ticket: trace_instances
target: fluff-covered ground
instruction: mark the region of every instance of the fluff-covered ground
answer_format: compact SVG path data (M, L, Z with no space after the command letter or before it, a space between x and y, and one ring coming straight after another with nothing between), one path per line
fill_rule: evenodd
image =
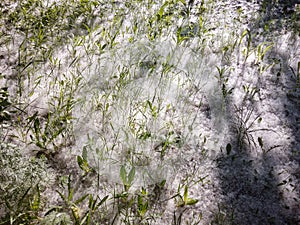
M300 153L300 92L299 3L295 1L133 1L129 2L81 1L45 1L3 2L1 13L0 85L2 89L0 101L1 169L0 208L2 224L265 224L300 224Z

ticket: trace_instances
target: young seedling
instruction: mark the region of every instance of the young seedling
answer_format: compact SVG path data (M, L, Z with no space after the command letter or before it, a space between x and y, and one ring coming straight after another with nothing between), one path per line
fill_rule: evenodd
M251 85L244 85L242 86L245 93L245 97L244 95L243 100L244 102L248 100L252 101L257 93L258 93L258 91L256 87L251 87Z
M238 45L239 46L240 46L242 42L245 37L247 38L247 43L246 48L243 49L243 53L245 58L244 59L244 63L246 62L250 54L251 50L251 46L252 38L251 33L249 29L247 29L243 31L239 42Z
M227 100L228 96L232 94L234 88L228 88L228 82L229 78L228 74L226 77L225 73L228 69L229 68L221 67L216 66L218 72L218 76L214 76L218 79L218 83L221 88L223 99L222 106L222 110L224 110L226 105L225 106L226 102L225 101Z
M251 121L252 115L253 117L254 110L253 108L249 109L244 108L246 107L237 108L237 106L235 106L237 114L236 120L234 122L233 120L234 128L237 132L238 138L238 143L241 148L246 140L250 146L252 142L255 146L255 142L252 134L250 133L257 131L256 129L253 129L253 125L254 126L256 121L261 121L260 115L255 116Z
M185 185L184 188L183 196L182 194L181 196L179 192L178 195L179 199L177 203L177 207L182 207L190 205L195 205L198 201L197 199L189 198L188 195L188 185Z
M131 186L134 180L135 174L135 167L132 167L129 173L127 175L127 172L124 165L122 165L120 169L120 177L124 187L124 191L127 192Z
M263 61L267 52L273 47L273 43L268 44L266 43L262 43L258 45L257 50L257 58L255 62L255 64L259 66L259 70L260 74L261 74L273 65L274 64L269 64L263 63Z
M84 176L88 173L92 171L93 170L89 165L87 159L87 146L84 146L83 149L82 156L77 155L77 162L82 171L84 171Z
M64 207L59 209L59 210L63 210L67 212L73 216L74 224L77 225L86 224L90 224L91 218L91 217L95 212L108 198L108 196L106 196L98 202L97 203L98 197L95 200L91 194L84 194L80 197L76 199L74 199L74 189L72 186L74 182L72 179L71 175L69 175L67 181L67 192L65 195L64 193L57 190L56 192L57 192L65 204ZM88 207L89 208L86 213L83 213L83 207L78 206L84 203L84 201L88 198L89 198ZM65 188L65 181L62 181L62 187ZM55 207L55 211L59 208ZM48 210L52 212L53 209Z
M139 216L142 218L144 218L145 215L148 210L149 203L148 202L147 196L148 194L146 190L142 186L141 192L138 196L137 198L138 212Z
M128 175L126 171L124 164L120 170L120 175L123 185L124 189L121 193L117 192L114 190L113 196L114 202L114 207L117 206L117 212L114 217L112 223L113 225L117 218L121 216L121 220L126 224L130 224L130 217L133 215L132 210L133 208L136 204L135 196L131 194L128 192L131 186L134 179L135 171L134 166L130 171Z
M89 197L88 210L82 218L80 224L87 224L85 225L93 224L92 221L93 216L98 209L99 211L99 207L103 205L105 203L109 196L108 195L104 197L101 200L98 196L94 199L92 194L90 194Z

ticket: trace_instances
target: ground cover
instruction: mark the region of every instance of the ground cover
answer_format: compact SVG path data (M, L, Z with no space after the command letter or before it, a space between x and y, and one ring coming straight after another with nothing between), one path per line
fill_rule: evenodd
M10 1L5 0L0 3L0 186L0 224L231 224L300 224L299 203L300 94L299 5L296 1L251 1L169 0L161 1L43 0Z

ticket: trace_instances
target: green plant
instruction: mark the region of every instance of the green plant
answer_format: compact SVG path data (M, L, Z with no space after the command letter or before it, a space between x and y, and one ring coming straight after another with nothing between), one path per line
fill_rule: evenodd
M262 43L258 45L257 50L257 58L256 63L259 63L263 61L266 54L273 46L273 43L268 44L266 43ZM265 49L264 46L264 45L266 45Z
M114 191L113 195L114 203L114 207L116 204L117 210L117 211L113 219L112 224L121 216L122 221L125 223L130 223L130 218L132 215L132 209L135 204L135 199L132 195L132 194L128 192L131 186L134 179L135 173L135 171L134 166L130 171L128 175L126 171L124 164L120 169L120 177L123 184L123 191L119 192Z
M186 185L185 184L183 194L178 194L179 200L177 202L177 207L182 207L190 205L195 205L198 201L197 199L189 198L188 195L188 186ZM179 190L178 191L179 193Z
M248 58L251 53L251 47L252 37L251 33L249 29L247 29L243 31L240 38L238 45L239 46L241 45L244 38L246 38L246 46L242 51L242 52L244 56L244 63L246 62Z
M177 44L179 45L183 42L197 36L199 28L197 24L191 23L185 26L182 26L178 28L176 34L177 40Z
M124 190L126 192L128 191L132 184L134 180L135 174L135 167L132 167L128 174L127 173L127 172L124 165L122 165L120 169L120 177L123 184Z
M160 153L160 159L163 160L168 150L172 147L178 147L180 148L183 144L183 139L180 135L175 133L172 127L169 128L169 130L164 137L159 143L154 146L154 150L155 150Z
M188 210L187 206L195 205L198 201L197 199L189 198L188 195L188 185L185 185L184 187L183 194L180 194L181 188L182 188L179 184L178 189L178 194L172 197L176 199L176 206L178 207L177 211L178 213L177 213L174 210L172 224L177 225L183 224L182 223L182 219L184 212L186 212ZM198 224L199 221L195 223ZM178 216L177 214L179 213L180 214Z
M229 69L224 67L220 68L217 65L216 67L218 72L218 76L215 77L218 79L218 82L221 87L223 98L226 99L231 93L232 95L232 92L234 88L230 88L230 89L227 88L227 84L229 79L229 76L227 76L226 77L225 72Z
M258 65L259 65L259 71L261 75L264 71L266 71L270 66L271 68L272 64L267 64L263 63L266 53L273 47L273 43L268 44L266 43L261 43L263 44L259 44L257 48L257 58L255 64Z
M274 132L274 130L265 128L255 128L255 126L261 123L262 119L258 113L258 115L254 115L254 108L245 108L245 106L238 109L235 105L236 111L236 116L237 114L236 120L233 121L234 128L237 135L238 147L240 148L244 147L245 142L246 143L250 146L253 144L254 147L257 147L257 145L253 135L251 134L259 131L263 131ZM280 145L276 145L272 146L267 149L264 148L263 141L261 137L258 137L258 143L264 153L266 153L275 148L280 147L282 146Z
M144 190L143 186L139 195L138 193L137 201L138 213L139 217L144 218L146 213L147 213L149 205L148 197L148 193L147 192L145 188Z
M261 119L260 115L255 116L253 115L254 109L252 108L248 109L244 107L238 108L235 105L236 113L236 119L237 120L233 121L234 127L234 128L237 134L237 139L239 147L243 147L243 145L246 141L250 146L252 142L255 146L255 142L252 134L250 134L259 130L255 129L254 130L255 122L261 122L262 119Z
M248 101L246 100L253 101L254 97L258 92L257 88L255 87L251 87L251 85L244 85L242 86L245 93L243 100L243 102Z
M0 180L1 178L0 187L0 207L4 213L0 217L0 224L10 224L12 225L25 223L38 224L39 218L39 213L43 210L45 199L41 194L50 178L46 171L45 165L43 160L24 158L16 147L2 142L0 145Z
M87 146L85 146L83 147L82 156L77 155L77 161L78 165L83 172L84 172L84 175L86 175L93 170L89 165L88 162L87 155L88 157Z
M74 199L75 190L72 185L74 182L70 174L66 180L62 179L61 184L63 189L67 188L65 193L57 190L57 192L63 201L65 205L57 207L53 207L46 212L46 216L51 214L52 212L56 212L56 214L61 213L66 213L66 215L69 215L70 220L76 225L80 225L87 224L85 225L93 224L94 216L98 216L102 217L101 213L98 212L102 210L100 208L108 200L109 196L107 195L101 199L97 195L94 199L94 195L90 194L85 194L76 199ZM49 218L45 218L45 220L49 220ZM97 218L100 219L102 218Z
M56 81L59 89L57 95L54 95L52 99L49 103L49 110L46 115L41 115L37 112L30 116L28 116L25 127L25 135L29 134L30 139L32 143L39 147L39 154L45 154L47 157L52 154L56 154L60 149L62 147L67 143L71 141L69 135L73 119L72 115L72 111L76 101L74 98L74 94L79 85L80 78L75 78L73 79L67 79L59 81ZM63 143L62 140L66 140Z
M202 215L207 217L197 199L191 198L191 189L208 183L202 170L211 160L210 154L224 134L215 133L213 128L208 126L212 120L210 110L219 111L218 116L225 121L230 111L234 118L230 126L234 129L239 147L246 144L257 147L265 154L272 154L271 150L280 146L268 146L263 134L256 138L255 131L270 131L270 129L258 129L261 119L252 106L259 91L257 84L250 84L249 70L254 69L254 74L264 73L271 65L268 61L279 42L272 37L272 42L258 40L261 34L256 34L256 23L260 18L254 20L241 4L227 15L227 3L209 0L194 1L190 0L150 0L114 1L92 0L31 0L15 1L3 0L0 4L0 46L0 146L0 200L1 224L77 224L175 224L201 224ZM233 223L232 216L220 206L212 222L219 224ZM276 21L263 18L262 30L264 34L271 33ZM297 6L286 27L288 32L297 27ZM297 86L291 91L298 91L300 80L300 63L297 68L291 68ZM230 109L236 96L243 87L242 106ZM233 155L234 142L226 145L226 155ZM264 0L261 6L262 11L269 10L270 5ZM246 64L255 55L251 68ZM238 86L245 78L249 79L242 87ZM221 107L216 110L214 106L221 103ZM48 179L48 173L54 176ZM169 204L171 199L176 204ZM240 56L243 62L240 66ZM233 86L236 91L233 96Z

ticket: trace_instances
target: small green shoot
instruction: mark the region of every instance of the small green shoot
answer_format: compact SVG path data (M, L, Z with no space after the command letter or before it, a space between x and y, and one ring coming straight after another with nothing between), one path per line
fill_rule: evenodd
M251 33L249 29L247 29L242 32L241 37L239 41L238 46L240 46L242 42L245 37L247 38L246 41L246 48L244 48L242 52L245 58L244 57L244 62L246 62L251 52L251 46L252 38Z
M90 172L91 172L92 169L89 166L87 159L87 148L86 146L84 147L83 148L82 156L77 156L77 162L79 166L85 173L86 174Z
M143 187L141 191L142 192L138 195L137 199L138 209L138 213L141 218L144 218L146 213L148 210L149 205L147 197L148 193L147 192Z
M188 187L189 186L185 185L183 195L180 195L179 193L179 201L177 203L177 207L183 207L189 205L195 205L198 201L197 199L189 198L188 195Z
M127 172L124 165L122 165L120 169L120 177L122 181L124 188L125 192L127 192L131 186L134 180L135 174L135 167L132 167L129 173L127 175Z

